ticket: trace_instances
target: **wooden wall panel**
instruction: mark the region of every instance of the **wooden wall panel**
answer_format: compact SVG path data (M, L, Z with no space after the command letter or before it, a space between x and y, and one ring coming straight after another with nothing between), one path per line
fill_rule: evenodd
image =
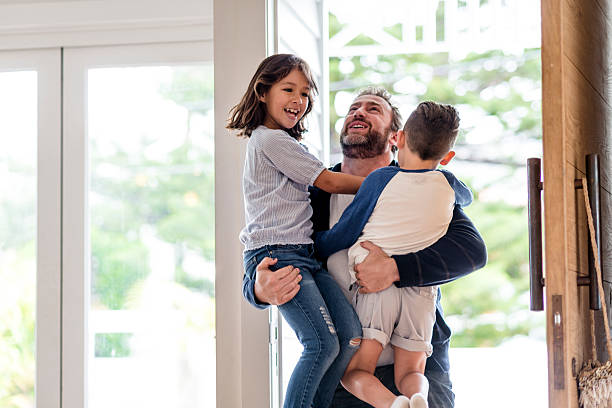
M574 180L585 175L585 155L592 153L600 153L600 169L602 216L602 256L608 302L612 294L610 282L612 275L612 244L607 237L611 234L612 192L612 143L610 137L611 100L610 95L610 36L612 25L609 0L584 1L580 0L542 0L543 133L544 157L545 247L547 312L549 351L549 407L578 407L578 396L572 361L578 367L591 356L591 349L588 288L577 286L577 277L588 273L587 226L582 191L574 189ZM555 356L552 338L552 299L555 295L563 297L563 377L555 376ZM597 340L602 341L601 312L597 316L598 329ZM554 382L558 377L564 380L563 387Z

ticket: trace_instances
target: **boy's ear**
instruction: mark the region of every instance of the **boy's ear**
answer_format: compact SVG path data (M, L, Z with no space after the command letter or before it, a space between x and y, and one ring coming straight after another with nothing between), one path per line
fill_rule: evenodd
M393 145L394 145L399 148L399 147L403 147L405 143L405 135L404 131L400 129L391 136L389 140L392 146Z
M443 165L447 165L452 159L455 156L455 152L453 151L449 151L449 153L441 159L440 164Z

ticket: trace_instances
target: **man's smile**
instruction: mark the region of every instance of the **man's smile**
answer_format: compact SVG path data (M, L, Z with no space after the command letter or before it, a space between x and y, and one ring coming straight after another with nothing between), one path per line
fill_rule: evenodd
M353 120L347 127L347 129L364 129L370 127L370 126L367 122L360 120Z

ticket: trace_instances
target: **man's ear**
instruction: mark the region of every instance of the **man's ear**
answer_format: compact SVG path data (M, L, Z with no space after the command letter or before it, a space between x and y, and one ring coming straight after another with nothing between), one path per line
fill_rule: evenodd
M449 153L441 159L440 164L443 165L447 165L452 159L455 156L455 152L453 151L449 151Z

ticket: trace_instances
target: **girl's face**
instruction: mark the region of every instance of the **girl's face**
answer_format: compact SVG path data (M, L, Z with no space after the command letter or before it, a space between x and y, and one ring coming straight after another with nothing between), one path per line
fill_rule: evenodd
M309 101L310 87L305 75L299 69L293 69L287 76L273 84L266 94L259 99L266 104L266 117L264 121L264 126L273 129L290 129L294 127L303 116L308 106Z

